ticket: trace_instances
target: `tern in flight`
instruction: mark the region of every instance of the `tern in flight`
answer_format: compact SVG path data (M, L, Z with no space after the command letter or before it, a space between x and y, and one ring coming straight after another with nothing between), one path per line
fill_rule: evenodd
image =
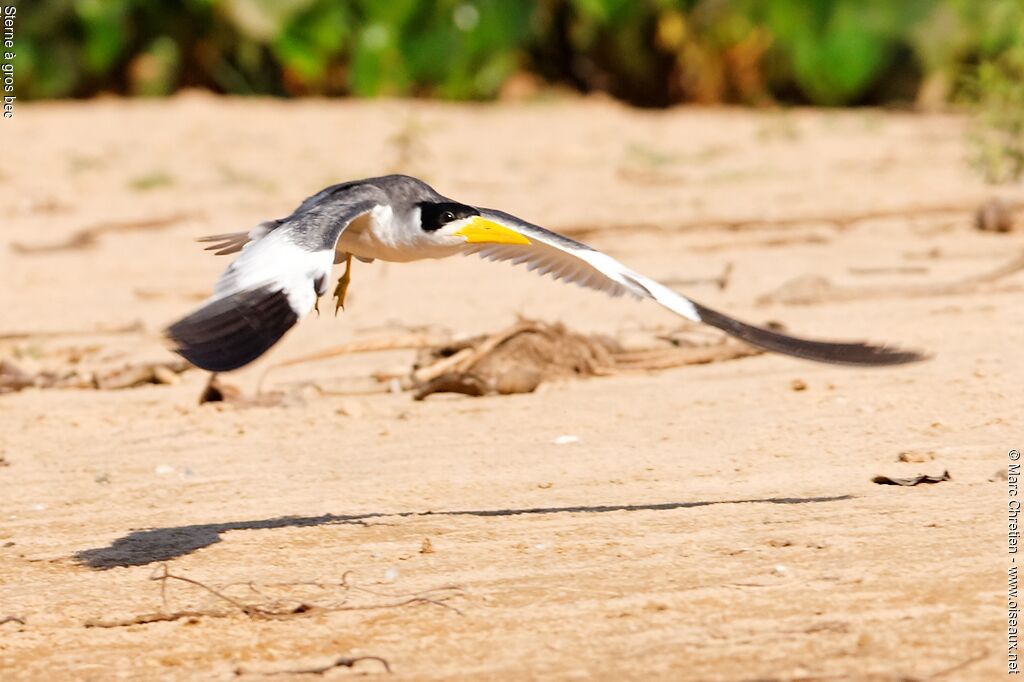
M205 237L217 254L239 254L215 283L213 295L196 310L165 330L176 351L195 366L215 372L235 370L257 359L318 304L318 298L326 293L333 264L345 261L345 271L333 292L342 307L350 280L351 259L402 262L474 253L489 260L528 265L528 269L615 296L627 295L656 302L690 321L708 324L761 349L819 362L867 366L897 365L924 359L918 352L859 342L829 342L799 338L754 326L708 308L627 267L602 252L501 211L471 206L448 199L419 179L403 175L391 175L331 185L305 200L290 216L262 223L250 231Z

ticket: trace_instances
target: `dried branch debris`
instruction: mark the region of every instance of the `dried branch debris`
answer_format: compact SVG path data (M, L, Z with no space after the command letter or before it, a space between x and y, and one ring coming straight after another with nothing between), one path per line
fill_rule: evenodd
M30 372L23 369L10 360L0 358L0 394L14 392L29 388L51 389L56 388L94 389L103 390L118 390L150 384L177 384L180 375L193 367L183 360L171 360L164 362L150 362L127 365L119 368L93 371L74 368L58 371L46 371Z
M728 360L758 354L758 350L729 338L710 345L687 347L655 347L639 350L626 350L614 339L598 335L585 335L569 331L560 323L551 324L532 320L524 320L494 334L442 345L421 351L412 373L410 388L414 390L414 398L420 400L437 392L456 392L474 396L533 392L543 381L575 377L603 376L619 372L661 370L679 366Z
M646 332L642 343L624 344L608 336L581 334L567 330L564 325L524 319L496 333L454 340L448 334L419 332L351 342L269 367L259 382L256 395L251 397L213 376L200 398L200 402L227 402L243 407L280 405L296 399L296 391L311 388L323 395L347 395L361 393L413 391L416 401L434 393L451 392L474 396L501 395L532 392L545 381L600 376L633 371L656 371L687 365L712 363L756 355L761 351L721 334L688 328L667 333ZM405 367L376 371L355 389L330 390L313 381L292 382L290 391L263 392L263 380L274 369L354 354L409 349L417 349L419 353L410 370Z
M948 470L939 475L927 475L923 474L911 477L892 477L883 475L879 475L872 478L872 482L881 485L892 485L910 487L922 484L933 484L952 480Z
M350 573L344 574L338 583L326 583L305 581L264 585L262 591L252 581L241 583L264 601L254 603L226 594L231 585L221 588L216 588L197 580L170 572L166 564L161 564L149 579L160 583L163 611L141 614L125 619L89 619L83 625L87 628L114 628L162 622L208 618L223 618L241 614L254 619L284 619L318 613L379 610L426 604L437 606L462 615L460 610L447 602L464 594L464 589L455 585L448 585L419 592L403 594L382 593L352 584ZM197 587L216 598L223 608L195 608L171 611L167 609L167 586L169 581L176 581ZM266 592L271 587L282 588L315 587L322 592L333 590L340 593L341 598L328 603L319 603L304 598L285 595L273 599ZM370 601L356 599L367 595L388 597L387 601Z
M10 243L11 250L16 253L26 255L34 255L92 248L98 243L100 237L107 234L136 231L153 231L167 228L194 216L189 213L177 213L167 216L135 220L102 222L76 232L66 239L55 243L33 244L28 245L15 242Z
M777 289L760 297L757 302L761 305L774 304L805 305L879 298L904 298L954 295L972 293L1000 280L1024 270L1024 252L1010 261L992 270L955 281L942 283L892 284L864 287L841 287L820 276L802 276L787 282Z
M939 204L852 212L848 211L834 213L810 214L804 216L731 218L710 216L703 218L673 223L659 222L640 222L629 224L571 225L560 227L560 233L576 238L592 237L596 234L614 231L617 236L627 232L637 233L644 232L681 232L698 230L719 229L730 231L739 231L751 229L783 229L822 225L829 225L840 231L848 229L862 222L874 220L929 217L933 216L973 214L978 210L978 202L958 204ZM1022 210L1021 203L1006 203L1005 208L1010 212Z
M29 332L8 332L0 333L0 341L13 341L31 339L44 339L68 337L120 335L128 335L145 333L145 328L141 321L136 321L126 325L114 327L100 327L90 330L64 330Z

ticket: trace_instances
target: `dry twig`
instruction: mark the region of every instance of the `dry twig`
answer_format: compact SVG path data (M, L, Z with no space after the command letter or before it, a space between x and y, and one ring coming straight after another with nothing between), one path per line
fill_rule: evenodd
M119 327L107 328L98 328L94 330L66 330L31 332L9 332L0 334L0 341L12 341L28 339L65 337L98 336L144 333L146 329L139 320L130 324Z
M453 597L463 593L462 588L452 585L410 594L398 595L380 593L353 585L348 580L348 572L336 586L347 592L358 592L393 597L395 601L365 604L351 604L345 603L324 605L298 601L290 605L272 602L259 604L248 603L230 596L223 591L195 579L171 573L166 564L161 564L149 579L160 582L161 598L164 611L139 615L126 619L107 620L91 619L85 622L86 628L113 628L202 617L222 618L239 613L253 619L284 619L314 613L324 613L348 611L364 611L397 608L419 604L428 604L441 607L462 615L462 611L446 602ZM172 580L187 583L205 591L233 608L225 610L167 610L167 583ZM260 595L266 597L250 581L244 583ZM314 583L287 583L293 585Z
M15 242L10 243L10 248L16 253L27 255L49 253L90 248L94 247L98 242L100 236L107 234L134 231L152 231L166 228L194 216L189 213L178 213L167 216L155 218L123 221L112 221L102 222L76 232L66 239L57 243L27 245Z
M711 284L717 286L718 290L723 291L728 287L734 267L733 262L727 262L724 267L722 274L716 277L692 278L664 278L660 280L663 284L670 286L689 287L698 285Z
M419 333L413 333L382 338L354 341L307 355L285 361L277 364L267 370L346 355L361 353L424 348L444 343L448 340L447 336L434 335Z
M281 368L348 355L362 353L426 348L443 343L447 341L447 335L441 335L425 333L410 333L380 338L354 341L310 354L291 359L268 367L261 375L257 385L257 392L262 394L262 387L265 380L271 371Z
M928 679L936 679L944 677L953 673L958 672L975 663L985 659L989 652L986 650L980 652L969 658L945 669L932 674Z
M951 282L943 283L927 283L862 287L843 287L835 285L823 277L814 276L797 278L788 282L774 291L758 298L758 304L778 304L803 305L877 298L901 298L955 295L973 293L984 285L993 283L1024 270L1024 252L1010 261L992 270Z
M830 224L842 230L864 221L955 214L973 214L979 206L979 201L960 204L942 204L891 209L885 209L776 218L719 218L711 217L668 224L664 222L622 224L567 226L559 230L565 235L575 237L585 237L600 233L614 231L618 236L625 232L679 232L715 228L737 231L753 228L791 228L812 225ZM1020 204L1010 204L1010 210L1020 210Z
M66 388L112 390L126 389L148 384L174 384L178 382L178 375L192 369L191 365L183 360L177 360L136 364L110 370L96 371L85 371L77 368L61 371L44 371L33 373L24 371L12 362L0 359L0 394L19 391L31 387L43 389L62 389Z
M246 670L240 667L235 670L235 674L239 676L249 674L266 676L308 674L322 675L331 670L341 667L352 668L358 663L365 661L376 661L382 665L387 673L391 674L392 670L387 660L381 657L369 655L370 656L346 657L339 657L327 665L309 668L274 671L254 671Z

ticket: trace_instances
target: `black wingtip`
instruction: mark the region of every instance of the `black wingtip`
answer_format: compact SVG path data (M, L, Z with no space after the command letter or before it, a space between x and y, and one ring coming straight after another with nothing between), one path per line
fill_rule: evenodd
M930 359L930 355L915 351L857 342L829 342L804 339L787 335L745 323L693 302L702 321L726 332L754 346L771 351L804 359L825 363L860 366L892 366L912 363Z
M215 372L223 372L237 369L257 359L278 341L300 318L290 305L285 291L268 287L243 291L212 301L167 328L164 332L174 345L174 351L199 368Z

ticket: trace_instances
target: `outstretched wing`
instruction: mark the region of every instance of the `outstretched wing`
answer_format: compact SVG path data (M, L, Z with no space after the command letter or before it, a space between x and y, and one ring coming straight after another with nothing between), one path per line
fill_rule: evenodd
M922 360L925 356L917 352L859 342L831 342L805 339L791 336L748 324L702 305L645 276L631 270L609 256L588 246L500 211L480 208L480 219L491 222L522 236L525 240L506 239L499 243L469 241L465 250L491 260L525 264L531 270L615 296L626 294L639 298L651 299L687 319L713 326L756 347L809 360L839 364L869 366L897 365Z
M368 184L348 184L327 189L306 200L289 218L263 223L251 232L211 238L220 253L240 253L215 283L213 295L197 310L171 325L164 333L174 345L174 350L194 365L212 371L229 371L249 363L264 353L313 308L318 297L324 293L334 259L335 246L344 229L356 218L387 201L379 187Z
M374 178L367 181L356 181L332 185L307 198L286 218L268 220L259 224L251 230L203 236L196 241L210 244L203 250L214 251L214 255L228 255L241 251L248 243L258 241L282 225L292 223L308 211L336 198L340 193L365 192L370 187L369 183L379 178Z

